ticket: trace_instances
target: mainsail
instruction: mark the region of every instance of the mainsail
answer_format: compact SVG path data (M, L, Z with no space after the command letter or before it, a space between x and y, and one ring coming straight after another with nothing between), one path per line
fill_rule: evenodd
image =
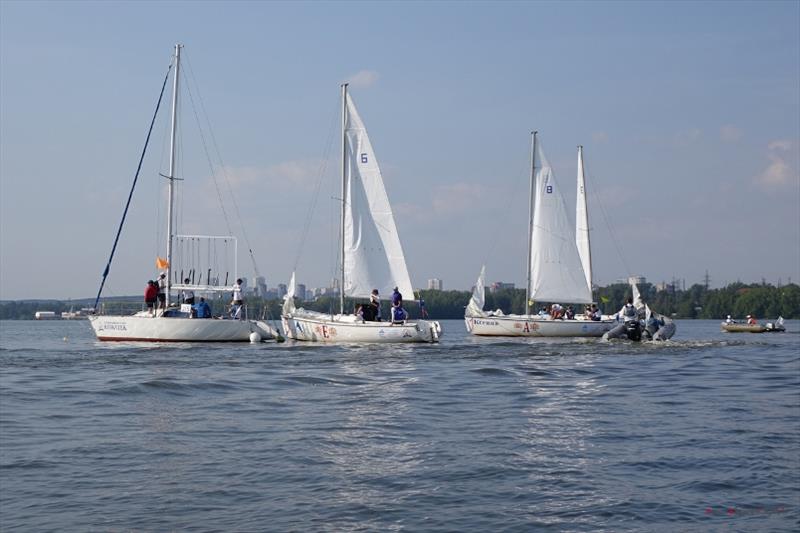
M557 186L552 169L545 157L540 142L536 144L535 161L539 163L539 168L534 163L535 173L535 194L531 248L530 299L549 302L592 303L592 297L575 240L575 233L568 218L565 202Z
M373 289L377 289L383 294L390 294L395 286L403 293L411 297L413 291L403 252L379 167L364 125L351 98L347 95L346 107L344 160L345 184L344 213L344 295L352 297L368 297Z
M577 187L576 206L576 243L581 262L585 275L587 285L591 292L592 284L592 272L588 214L582 148L582 146L578 146L578 153Z

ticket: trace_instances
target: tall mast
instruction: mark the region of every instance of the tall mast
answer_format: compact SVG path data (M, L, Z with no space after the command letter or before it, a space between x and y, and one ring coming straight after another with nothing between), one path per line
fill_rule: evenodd
M167 222L167 284L165 297L166 299L165 304L168 309L169 306L170 291L171 281L172 251L173 218L174 188L174 183L176 176L176 146L177 112L178 96L180 72L180 50L183 45L175 44L175 64L172 105L170 144L170 156L168 180L168 199Z
M341 192L341 218L340 222L341 258L340 299L340 314L344 314L344 306L345 266L345 233L346 185L346 133L347 111L347 91L348 83L341 84L342 92L342 164L341 175L342 179Z
M530 314L531 280L532 244L533 224L535 189L535 169L536 159L535 161L537 131L533 131L531 134L532 137L530 183L529 212L528 237L527 273L525 312L526 316Z

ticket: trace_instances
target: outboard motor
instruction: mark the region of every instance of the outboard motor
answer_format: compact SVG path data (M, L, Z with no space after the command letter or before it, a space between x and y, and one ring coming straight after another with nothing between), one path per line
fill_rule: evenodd
M637 320L633 320L625 323L626 330L626 334L629 340L639 342L642 338L642 328L640 322Z

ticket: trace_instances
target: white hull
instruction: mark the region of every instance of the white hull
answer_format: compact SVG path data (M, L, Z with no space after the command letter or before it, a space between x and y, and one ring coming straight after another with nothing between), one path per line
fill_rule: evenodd
M282 316L283 331L287 338L304 341L331 343L431 343L437 342L442 332L439 322L422 320L408 321L402 324L393 324L389 322L361 322L351 315L326 315L319 313L295 313Z
M258 333L262 340L275 338L277 332L268 324L262 321L218 319L205 319L153 316L146 313L141 313L131 316L120 316L102 315L90 316L89 320L99 341L138 341L161 342L249 342L251 333Z
M465 317L466 328L471 334L481 336L545 337L601 337L618 323L614 320L595 321L580 319L576 320L544 319L538 316L528 315L506 315L504 316Z

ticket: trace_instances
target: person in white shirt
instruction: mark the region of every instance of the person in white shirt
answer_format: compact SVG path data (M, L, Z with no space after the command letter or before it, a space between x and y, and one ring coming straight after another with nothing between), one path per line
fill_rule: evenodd
M231 314L232 318L237 319L241 319L241 310L243 305L242 292L241 283L242 285L242 279L237 279L233 287L231 309Z
M184 304L188 304L193 305L195 302L195 296L193 291L189 289L185 289L182 293L182 299ZM189 285L190 281L189 277L184 279L184 284Z

